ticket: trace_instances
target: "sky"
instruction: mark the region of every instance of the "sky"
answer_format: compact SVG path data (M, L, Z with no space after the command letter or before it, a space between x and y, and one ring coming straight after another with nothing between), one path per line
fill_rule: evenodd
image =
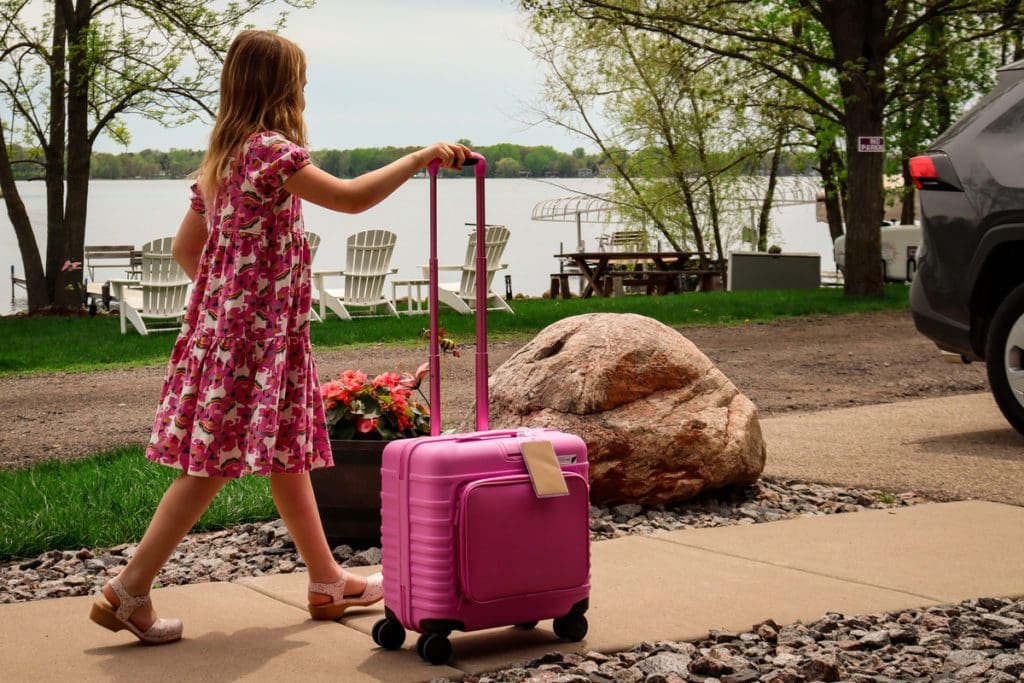
M306 116L312 149L424 145L440 140L468 139L479 146L505 142L527 145L550 145L566 153L586 142L550 125L530 126L531 107L537 105L544 72L521 42L526 30L524 16L510 0L320 0L311 10L291 10L283 35L301 45L307 56ZM208 120L169 130L139 117L124 117L133 138L127 150L184 148L204 149L210 128ZM95 144L95 151L120 152L126 148L103 136ZM259 28L269 26L274 13L253 15L252 22Z

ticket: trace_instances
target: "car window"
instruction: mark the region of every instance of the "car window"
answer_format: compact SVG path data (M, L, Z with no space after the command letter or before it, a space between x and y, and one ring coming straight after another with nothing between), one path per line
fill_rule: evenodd
M938 137L929 149L940 149L947 140L955 136L961 131L972 123L975 118L1003 96L1024 99L1024 81L1006 79L998 84L955 123Z

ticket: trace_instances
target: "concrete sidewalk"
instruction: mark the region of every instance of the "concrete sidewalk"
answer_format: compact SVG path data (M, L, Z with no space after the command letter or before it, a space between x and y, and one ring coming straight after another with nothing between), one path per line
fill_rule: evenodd
M913 490L940 500L979 499L1024 506L1024 437L1010 427L988 392L807 413L800 413L762 418L761 423L768 454L764 477L789 478L848 486L876 488L896 492Z
M67 598L0 606L0 678L13 681L202 680L206 682L251 680L416 681L478 673L533 659L549 651L620 651L646 640L693 640L705 637L710 629L742 631L769 617L780 623L815 620L828 611L856 614L948 603L979 596L1018 596L1024 593L1024 508L994 503L971 501L789 520L766 524L680 531L645 537L626 537L594 544L589 635L582 643L561 643L544 622L534 631L499 629L473 634L452 634L454 655L450 666L432 667L420 661L412 649L415 634L410 634L402 652L385 652L374 646L368 632L383 610L366 610L339 623L310 621L304 607L305 574L276 575L232 583L201 584L160 589L153 592L160 613L182 617L186 626L184 641L163 647L143 647L124 632L113 634L87 621L91 597Z

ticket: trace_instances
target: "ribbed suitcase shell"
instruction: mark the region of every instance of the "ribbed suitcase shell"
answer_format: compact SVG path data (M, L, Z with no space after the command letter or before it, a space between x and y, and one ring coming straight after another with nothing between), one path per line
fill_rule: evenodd
M407 629L424 632L424 621L453 622L466 631L565 616L575 604L589 597L589 523L588 466L585 443L578 437L554 430L538 430L518 436L516 431L492 431L395 441L387 445L382 458L382 544L385 605ZM551 440L571 490L568 496L539 499L534 495L519 448L522 439Z

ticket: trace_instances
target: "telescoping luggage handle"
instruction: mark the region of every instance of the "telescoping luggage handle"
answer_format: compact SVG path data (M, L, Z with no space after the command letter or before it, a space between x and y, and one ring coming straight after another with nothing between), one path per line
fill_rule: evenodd
M484 181L487 165L484 155L473 152L462 164L475 166L476 196L476 340L475 369L476 391L476 431L484 431L489 428L487 330L486 324L487 276L485 237L486 226L484 196ZM437 213L437 178L441 163L440 159L435 159L428 164L430 183L430 241L428 298L429 306L429 319L430 427L432 436L439 436L441 423L439 325L438 306Z

